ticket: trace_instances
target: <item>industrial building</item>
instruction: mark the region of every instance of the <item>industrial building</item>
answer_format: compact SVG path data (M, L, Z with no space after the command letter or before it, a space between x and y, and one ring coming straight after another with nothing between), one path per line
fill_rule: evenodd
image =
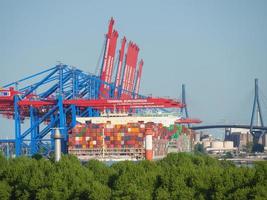
M253 142L253 136L251 134L249 129L233 128L229 129L226 129L225 136L225 140L229 141L233 141L234 142L234 146L240 148L247 146L249 143Z

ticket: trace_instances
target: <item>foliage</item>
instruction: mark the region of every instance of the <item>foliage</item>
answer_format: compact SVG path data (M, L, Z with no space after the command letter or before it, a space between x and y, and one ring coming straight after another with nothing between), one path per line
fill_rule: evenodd
M204 154L205 152L205 150L203 144L197 143L194 147L194 153L198 154L201 153L199 154Z
M255 163L254 167L250 168L246 167L237 167L229 161L224 160L220 161L203 154L173 153L161 160L157 161L151 161L129 162L131 161L118 162L110 166L96 160L92 160L83 165L75 156L62 156L61 160L57 162L36 156L33 158L23 157L7 160L0 154L0 199L58 199L62 200L67 199L117 200L121 199L126 200L137 199L144 200L153 199L157 200L184 199L267 199L267 162L265 161Z
M248 142L248 144L246 146L246 151L250 153L252 153L253 146L253 142Z
M232 153L230 152L226 152L226 154L222 157L226 159L233 158L234 157Z
M37 160L43 159L41 158L44 157L40 154L35 154L31 157L33 158Z

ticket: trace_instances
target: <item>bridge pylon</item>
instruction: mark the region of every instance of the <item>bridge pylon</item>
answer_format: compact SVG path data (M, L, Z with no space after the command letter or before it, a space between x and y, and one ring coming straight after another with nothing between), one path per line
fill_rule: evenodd
M253 141L254 143L258 143L260 138L265 134L267 134L263 132L265 131L259 130L255 130L254 125L254 118L256 114L257 116L257 122L256 126L259 126L264 127L262 112L260 104L259 95L258 79L256 77L255 82L255 86L254 101L252 111L250 126L250 132L253 136Z
M186 104L186 95L185 84L182 84L182 104L185 105L186 105L186 106L182 107L180 111L181 116L182 116L188 119L189 117L187 106ZM188 124L188 127L190 127L190 124Z
M186 105L186 97L185 84L182 84L182 104ZM187 107L187 106L183 107L181 109L181 114L187 118L189 118Z

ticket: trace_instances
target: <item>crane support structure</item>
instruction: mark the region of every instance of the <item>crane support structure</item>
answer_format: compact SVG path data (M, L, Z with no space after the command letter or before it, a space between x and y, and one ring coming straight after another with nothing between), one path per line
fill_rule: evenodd
M30 155L37 153L47 154L53 149L54 141L55 128L60 127L60 134L62 137L62 152L67 153L68 132L76 125L76 117L88 117L99 116L102 111L111 110L109 111L120 110L167 108L180 108L184 106L180 101L170 99L146 97L138 95L136 99L130 98L126 99L108 98L104 99L99 97L101 84L116 88L114 83L103 82L100 77L95 75L86 73L78 69L63 64L59 64L52 68L4 86L0 93L0 114L15 121L15 137L16 155L18 156L26 153ZM20 125L26 120L30 120L29 127L23 130ZM38 77L40 81L34 82ZM13 89L17 86L17 90Z

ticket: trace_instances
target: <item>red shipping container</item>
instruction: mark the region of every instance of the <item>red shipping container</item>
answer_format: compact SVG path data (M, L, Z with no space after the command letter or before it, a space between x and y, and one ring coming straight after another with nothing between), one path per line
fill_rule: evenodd
M104 135L107 136L111 136L111 132L105 132Z
M130 141L125 141L125 144L130 145L134 145L135 143L135 141L133 140L128 140Z

